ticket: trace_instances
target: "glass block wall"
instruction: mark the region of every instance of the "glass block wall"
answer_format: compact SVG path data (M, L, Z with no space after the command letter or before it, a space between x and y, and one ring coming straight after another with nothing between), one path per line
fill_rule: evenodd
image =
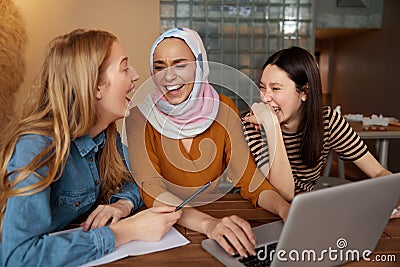
M222 63L238 69L247 75L257 83L260 77L262 66L267 57L277 50L295 45L305 48L314 53L314 38L313 11L314 5L313 0L194 0L160 0L161 32L173 27L188 27L197 31L202 38L210 61ZM258 92L249 92L247 101L253 102L258 100ZM230 95L242 111L246 109L236 95ZM222 92L228 94L230 92Z

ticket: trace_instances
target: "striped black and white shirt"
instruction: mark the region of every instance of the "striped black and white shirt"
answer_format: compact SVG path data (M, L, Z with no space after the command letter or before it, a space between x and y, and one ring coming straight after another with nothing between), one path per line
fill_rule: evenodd
M282 131L285 146L289 161L292 169L296 193L313 190L314 186L319 178L322 169L326 161L328 155L331 150L334 150L342 160L353 161L359 159L368 152L367 147L365 144L344 118L330 107L327 106L323 108L323 123L324 127L323 142L323 147L320 158L317 165L311 168L306 166L301 159L300 153L301 133L286 133ZM267 139L263 130L258 131L248 123L243 121L244 136L259 168L269 162L269 157Z

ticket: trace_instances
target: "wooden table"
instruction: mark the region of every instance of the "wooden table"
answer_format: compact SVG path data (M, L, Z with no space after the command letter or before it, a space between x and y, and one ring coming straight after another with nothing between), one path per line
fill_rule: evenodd
M201 247L201 241L207 238L203 235L186 229L180 226L175 227L190 240L190 244L165 251L150 254L122 259L103 266L134 266L157 267L188 267L205 266L210 267L223 265ZM249 201L242 199L239 194L228 194L221 199L213 203L198 208L214 217L222 217L235 214L249 221L253 226L257 226L261 224L279 220L279 217L271 213L261 209L255 209ZM395 255L397 263L367 262L352 262L343 266L358 267L364 266L373 267L400 266L400 219L392 219L387 225L377 246L371 258L375 255Z

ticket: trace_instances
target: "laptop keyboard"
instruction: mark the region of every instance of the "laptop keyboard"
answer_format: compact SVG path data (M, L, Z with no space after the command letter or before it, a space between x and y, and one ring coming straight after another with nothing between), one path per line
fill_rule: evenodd
M238 261L242 263L244 266L251 267L269 267L272 262L271 252L275 252L277 245L277 241L276 243L268 244L269 245L259 247L255 249L256 253L256 255L254 256L242 257L241 258L239 254L234 254L236 255L232 256L238 258ZM266 252L265 251L265 247L266 249L267 247Z

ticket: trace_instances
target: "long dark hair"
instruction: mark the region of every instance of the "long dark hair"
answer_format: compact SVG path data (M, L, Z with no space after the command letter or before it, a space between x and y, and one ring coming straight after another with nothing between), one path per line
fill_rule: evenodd
M298 131L301 132L302 141L300 147L301 160L309 167L316 166L320 157L323 145L323 103L322 90L319 69L314 57L306 50L296 46L278 51L268 58L263 67L264 70L268 64L275 65L286 72L291 80L295 83L297 92L306 92L307 98L301 107L301 120Z

